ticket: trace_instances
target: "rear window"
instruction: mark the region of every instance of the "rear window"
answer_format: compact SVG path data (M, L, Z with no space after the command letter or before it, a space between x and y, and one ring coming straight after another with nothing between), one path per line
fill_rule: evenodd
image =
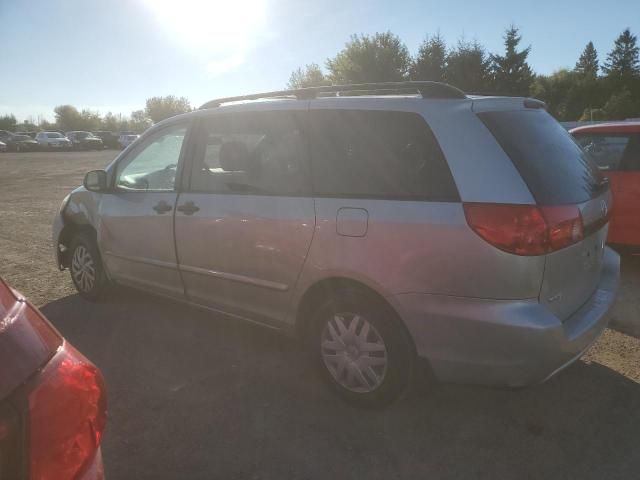
M567 131L547 113L541 110L521 110L517 111L483 112L477 114L510 158L528 186L537 203L543 205L575 204L587 201L602 193L606 186L599 170L588 154L584 152Z
M578 142L602 170L640 171L640 134L589 133L583 134L579 133L575 135Z
M320 196L374 198L384 198L405 200L458 201L459 196L445 158L433 134L424 119L417 113L357 110L316 110L311 112L310 119L312 170L315 194Z

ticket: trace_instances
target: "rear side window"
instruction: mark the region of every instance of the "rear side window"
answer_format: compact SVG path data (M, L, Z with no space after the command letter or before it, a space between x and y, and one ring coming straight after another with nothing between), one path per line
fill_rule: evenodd
M407 200L458 201L459 196L445 158L433 134L423 118L416 113L356 110L312 110L310 119L312 170L315 195L323 196L403 199Z
M576 135L576 139L581 146L591 157L602 170L640 171L640 134L630 134L589 133Z
M606 187L601 174L595 163L580 147L566 130L548 114L541 110L520 110L516 111L483 112L477 114L491 132L513 163L528 186L537 203L543 205L575 204L590 200L600 194Z

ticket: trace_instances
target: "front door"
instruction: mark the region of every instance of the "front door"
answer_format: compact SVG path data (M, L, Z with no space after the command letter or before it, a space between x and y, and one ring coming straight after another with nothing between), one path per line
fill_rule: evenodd
M287 316L292 292L296 283L312 239L315 222L314 202L310 195L310 185L307 167L307 150L298 123L298 113L289 111L216 114L202 122L192 166L188 191L180 194L176 208L175 231L179 264L188 297L194 302L215 309L276 324Z
M119 282L151 290L156 293L183 298L184 293L177 264L173 231L173 215L177 197L176 176L181 159L187 124L178 124L166 128L149 137L120 160L116 166L113 192L103 195L99 210L98 241L109 275Z

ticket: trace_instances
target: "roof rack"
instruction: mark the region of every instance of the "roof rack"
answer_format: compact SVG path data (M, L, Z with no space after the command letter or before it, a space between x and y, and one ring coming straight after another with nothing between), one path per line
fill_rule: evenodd
M334 94L339 97L341 93L363 94L367 93L388 94L395 94L408 91L421 94L423 98L438 99L466 99L465 93L457 88L444 83L429 81L405 81L403 82L389 82L323 86L267 92L215 99L203 104L199 109L205 109L218 107L222 104L231 102L272 98L294 98L300 100L317 98L323 94Z

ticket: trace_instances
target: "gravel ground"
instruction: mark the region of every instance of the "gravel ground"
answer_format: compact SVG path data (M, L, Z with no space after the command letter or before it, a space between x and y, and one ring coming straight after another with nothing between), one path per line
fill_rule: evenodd
M108 479L188 479L465 478L500 479L525 478L628 479L640 476L640 339L640 257L624 257L620 297L613 313L615 330L608 330L581 361L543 385L517 391L446 385L424 388L385 411L359 411L342 403L325 390L301 359L295 343L269 331L134 292L121 291L114 300L93 306L76 296L67 273L58 272L53 261L50 234L51 221L66 193L81 182L84 171L105 166L116 155L115 151L83 153L0 154L0 275L35 302L64 335L104 371L109 391L109 421L103 449Z

